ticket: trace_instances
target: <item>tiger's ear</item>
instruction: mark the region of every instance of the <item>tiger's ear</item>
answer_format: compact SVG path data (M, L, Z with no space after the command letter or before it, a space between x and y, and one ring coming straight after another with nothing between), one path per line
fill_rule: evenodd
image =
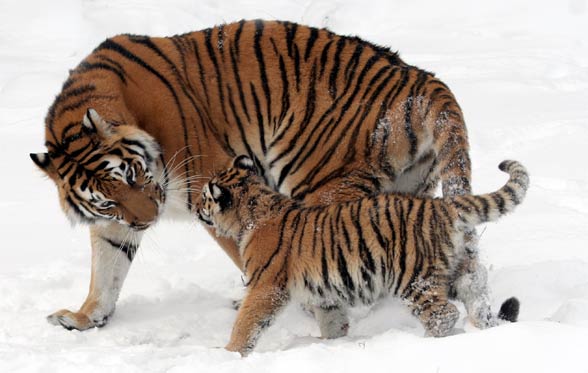
M52 177L55 175L55 169L53 164L48 154L49 153L29 153L30 157L33 162L44 172L49 176Z
M90 134L97 134L103 137L107 137L112 135L113 131L111 125L107 122L98 114L96 110L89 108L84 116L82 123L85 131Z
M239 169L247 170L254 174L257 174L257 170L254 163L252 159L245 155L238 155L233 161L233 167Z
M210 191L214 201L219 205L221 211L232 206L232 198L229 190L211 182L210 187Z

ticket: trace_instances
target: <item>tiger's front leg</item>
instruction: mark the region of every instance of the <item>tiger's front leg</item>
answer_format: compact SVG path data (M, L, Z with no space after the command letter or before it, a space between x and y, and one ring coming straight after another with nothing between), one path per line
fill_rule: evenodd
M69 330L75 329L84 330L95 327L102 327L107 323L110 316L114 313L115 305L134 256L139 246L143 232L133 230L123 225L115 223L103 226L95 225L90 227L92 254L91 278L89 292L85 301L79 310L75 312L65 309L55 312L46 318L51 324L60 325Z

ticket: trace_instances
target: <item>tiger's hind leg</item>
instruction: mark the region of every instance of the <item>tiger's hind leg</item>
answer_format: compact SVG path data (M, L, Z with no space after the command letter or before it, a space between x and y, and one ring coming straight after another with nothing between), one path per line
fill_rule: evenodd
M488 283L488 277L486 268L479 262L478 255L476 232L471 231L466 233L466 255L459 265L457 271L458 275L451 285L450 294L455 298L463 302L468 314L469 319L474 326L482 329L495 326L504 321L517 322L519 310L520 305L518 299L514 297L507 299L502 305L498 314L492 312L490 301L490 293Z
M314 315L318 323L322 338L327 339L333 339L346 336L349 328L349 321L346 308L340 305L331 305L329 306L317 306L313 308Z
M115 304L140 241L142 233L133 231L126 227L118 224L111 224L107 226L94 226L90 227L92 250L92 262L90 288L86 299L80 309L76 312L65 309L55 312L47 317L48 322L55 325L61 326L69 330L84 330L105 325L115 310Z
M498 316L493 314L490 305L490 299L486 268L479 262L477 234L475 229L465 232L464 243L464 250L466 254L458 267L456 276L450 285L450 295L464 303L470 320L476 327L483 328L494 326L498 323ZM454 112L439 116L440 123L448 129L442 133L446 135L441 142L438 159L440 175L442 182L442 189L443 197L452 197L458 195L471 194L471 162L468 152L468 142L463 119L455 114L459 111L454 109Z
M245 356L253 350L262 332L271 325L274 320L276 315L287 303L288 299L288 295L284 288L272 285L257 285L250 288L241 305L233 328L230 340L225 348L230 351L235 351Z
M448 301L447 292L447 288L442 284L430 284L435 280L429 279L425 279L415 283L409 295L402 298L412 311L415 316L418 317L425 329L428 336L441 337L449 335L458 320L460 315L457 307Z
M452 292L454 296L464 304L468 314L469 319L476 328L484 329L495 326L505 321L516 322L519 314L519 302L517 298L513 297L506 300L502 305L498 314L493 313L490 304L490 299L488 287L488 275L485 267L480 264L475 256L477 252L469 254L460 264L459 276L452 282Z

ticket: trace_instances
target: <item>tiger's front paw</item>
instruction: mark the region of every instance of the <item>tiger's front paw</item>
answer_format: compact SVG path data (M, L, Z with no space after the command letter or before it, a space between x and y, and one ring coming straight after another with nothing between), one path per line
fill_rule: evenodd
M103 327L108 321L109 316L107 315L100 318L92 319L83 313L79 312L74 312L64 309L47 316L47 321L52 324L57 326L61 326L68 330L78 330L83 331L95 327Z

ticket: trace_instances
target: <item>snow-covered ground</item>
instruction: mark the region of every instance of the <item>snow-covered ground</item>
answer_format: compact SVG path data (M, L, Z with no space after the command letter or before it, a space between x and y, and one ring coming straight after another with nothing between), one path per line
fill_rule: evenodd
M553 1L407 1L373 0L369 1L279 0L220 2L213 0L140 1L0 0L0 214L0 372L25 371L121 371L128 372L195 371L210 372L341 371L480 372L587 372L585 356L588 334L588 155L588 4L586 0ZM495 309L507 296L516 295L521 301L520 323L480 331L460 321L461 334L441 339L424 338L422 326L397 302L389 298L373 307L353 310L349 337L328 341L321 340L315 322L296 306L289 307L262 338L256 352L246 359L218 348L226 343L236 314L230 303L242 295L240 273L199 225L162 223L148 234L127 279L114 319L105 327L84 332L70 331L46 323L44 316L58 309L79 307L89 284L90 250L87 228L71 228L59 208L54 186L35 169L27 153L43 151L43 117L69 70L107 36L124 32L157 35L180 33L242 18L286 19L360 36L400 51L405 61L436 72L454 91L466 115L472 147L474 191L492 191L506 180L495 166L506 157L522 161L531 172L532 187L524 204L512 215L481 230L482 259L489 268Z

